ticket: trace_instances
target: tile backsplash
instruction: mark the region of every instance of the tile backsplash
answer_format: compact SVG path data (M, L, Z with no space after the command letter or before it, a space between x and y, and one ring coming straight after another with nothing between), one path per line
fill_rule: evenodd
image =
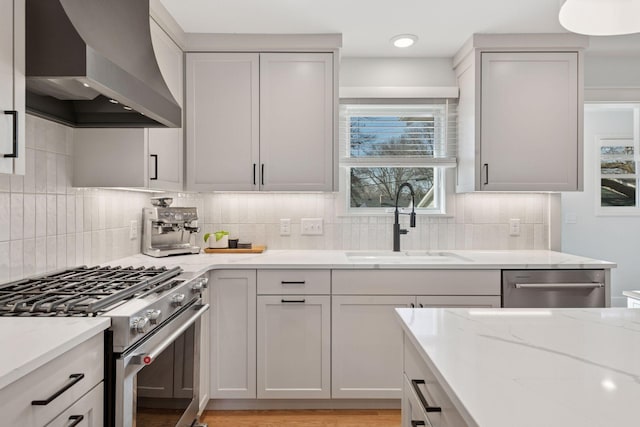
M267 193L213 193L204 195L180 194L174 196L177 203L184 206L190 205L199 207L201 232L196 243L203 245L202 237L204 233L220 230L229 230L231 237L257 244L266 244L273 249L391 249L393 215L375 216L339 216L339 193L289 194ZM418 217L417 226L402 237L401 248L408 249L548 249L550 245L550 206L559 196L555 194L472 193L455 195L451 218ZM300 218L323 218L324 234L319 236L302 236L300 228ZM509 219L521 219L521 236L509 236ZM280 218L289 218L291 222L291 236L280 236ZM401 221L407 229L408 217L403 216Z
M26 173L23 177L0 174L0 283L76 265L94 265L140 252L140 225L142 207L148 204L149 194L137 192L89 189L76 189L71 187L73 143L71 128L38 118L27 115L26 130ZM129 240L129 227L131 219L138 221L138 237L134 240Z
M73 166L73 141L71 128L28 115L26 126L27 155L25 176L0 175L0 283L76 265L95 265L141 252L141 209L149 204L150 193L96 189L79 189L71 187ZM204 233L223 229L243 241L266 245L273 249L391 249L393 215L348 217L340 214L340 193L180 193L175 195L175 205L199 207L201 232L193 240L202 247ZM418 217L417 227L402 237L402 249L548 249L550 245L551 206L559 200L559 194L470 193L455 195L450 218ZM323 218L324 234L319 236L301 236L300 218ZM521 236L509 236L509 221L513 217L521 220ZM280 218L289 218L291 222L291 236L280 236ZM129 239L130 223L137 220L138 231L136 239ZM406 226L408 218L403 216L401 220Z

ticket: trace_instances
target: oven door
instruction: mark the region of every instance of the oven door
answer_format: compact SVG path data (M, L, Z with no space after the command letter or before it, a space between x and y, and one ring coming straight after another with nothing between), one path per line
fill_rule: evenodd
M197 300L149 336L115 358L115 427L185 427L192 426L198 415L201 317L208 309L210 305L202 305L201 300Z

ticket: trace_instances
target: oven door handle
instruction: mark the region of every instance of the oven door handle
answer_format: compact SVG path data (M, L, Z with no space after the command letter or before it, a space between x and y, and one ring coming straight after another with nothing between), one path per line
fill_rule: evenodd
M153 349L146 353L133 355L130 360L130 364L135 365L149 365L170 345L181 335L188 329L210 308L209 303L201 306L195 314L162 342Z
M564 288L573 288L592 289L605 287L603 283L516 283L514 288L521 289L541 289Z

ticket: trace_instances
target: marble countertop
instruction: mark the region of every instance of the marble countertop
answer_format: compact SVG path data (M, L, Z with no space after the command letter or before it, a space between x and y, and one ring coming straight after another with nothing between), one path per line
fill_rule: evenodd
M452 400L471 427L623 427L640 425L640 418L636 406L640 399L640 309L595 309L396 309L403 327Z
M630 291L623 291L623 295L628 297L640 300L640 291L638 290L632 290Z
M106 329L110 326L110 319L105 317L62 317L53 319L44 317L1 317L0 322L0 383L0 390L25 375L45 364L69 350Z
M517 269L563 268L570 269L603 268L608 269L617 267L615 263L588 258L559 252L543 250L505 250L477 251L473 250L429 251L406 251L398 254L391 251L285 250L268 250L261 254L198 254L155 258L140 254L112 261L106 264L112 265L157 266L181 266L186 272L202 272L212 269L242 269L253 268L257 269L300 268L343 269Z

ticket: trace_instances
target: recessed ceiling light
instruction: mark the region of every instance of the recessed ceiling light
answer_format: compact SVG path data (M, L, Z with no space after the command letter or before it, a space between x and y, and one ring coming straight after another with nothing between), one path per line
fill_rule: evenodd
M391 41L394 46L400 48L404 48L412 46L418 39L418 37L412 34L400 34L402 35L397 35L391 38L390 42Z
M110 102L114 104L118 104L119 102L117 100L113 99L109 99L109 103Z
M127 106L123 106L124 110L131 111L132 109L132 107Z

